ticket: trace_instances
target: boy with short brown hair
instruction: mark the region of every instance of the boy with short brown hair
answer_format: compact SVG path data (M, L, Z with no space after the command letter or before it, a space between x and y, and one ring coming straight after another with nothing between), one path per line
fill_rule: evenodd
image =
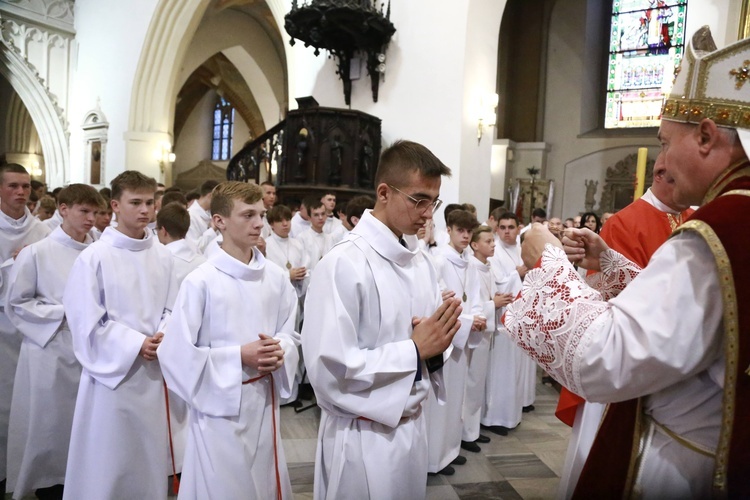
M63 221L48 237L23 249L19 254L11 272L6 312L10 320L23 336L16 374L10 417L8 451L8 489L14 492L14 498L22 498L36 490L39 499L62 495L75 402L81 371L73 351L71 333L65 320L65 313L62 301L66 281L76 258L93 240L89 234L102 201L101 197L93 187L82 184L71 184L59 193L59 208Z
M118 222L116 227L107 227L99 240L82 252L72 268L63 297L63 303L72 334L74 353L83 367L73 422L68 462L76 465L68 467L65 480L65 498L167 498L166 480L169 474L167 419L165 408L165 393L160 366L156 358L156 348L160 343L164 324L170 312L176 291L171 255L146 228L154 213L155 180L135 171L125 171L112 181L112 207Z
M191 408L180 493L187 498L288 498L293 497L279 432L278 409L280 398L289 396L298 360L299 334L293 331L298 301L287 272L267 261L256 247L263 227L264 208L261 187L239 182L225 182L215 188L211 203L212 223L222 234L221 246L200 266L185 279L178 294L175 310L158 353L169 388L183 398Z

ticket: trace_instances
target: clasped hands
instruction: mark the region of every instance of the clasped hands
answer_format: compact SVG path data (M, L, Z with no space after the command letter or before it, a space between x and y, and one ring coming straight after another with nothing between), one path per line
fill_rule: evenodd
M522 257L524 264L531 269L537 262L543 253L546 243L563 249L571 262L588 270L600 271L600 254L609 248L602 238L597 234L588 229L569 228L564 231L562 242L549 231L547 227L539 223L534 223L530 229L525 233L522 248Z
M248 366L257 370L261 375L270 373L276 370L282 366L284 361L284 352L279 340L265 334L260 333L259 340L242 345L240 350L242 364Z
M460 326L459 317L462 311L460 299L450 298L444 301L430 317L412 317L413 330L411 339L416 346L421 360L426 360L442 353L447 349Z

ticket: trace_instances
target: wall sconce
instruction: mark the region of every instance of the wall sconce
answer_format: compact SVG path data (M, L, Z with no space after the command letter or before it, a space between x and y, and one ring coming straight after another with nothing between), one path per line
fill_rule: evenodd
M172 151L172 145L168 142L164 142L160 144L160 149L155 150L153 154L154 158L159 165L161 173L164 174L165 170L166 163L172 164L176 159L176 155L170 151Z
M477 138L479 143L483 135L483 127L486 126L490 128L494 127L497 119L496 110L499 100L498 94L494 93L481 96L478 103L478 115Z

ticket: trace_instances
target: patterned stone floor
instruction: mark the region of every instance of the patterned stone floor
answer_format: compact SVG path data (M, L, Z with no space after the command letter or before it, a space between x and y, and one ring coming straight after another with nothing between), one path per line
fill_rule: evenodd
M534 404L535 411L523 415L522 423L505 438L482 431L493 440L483 445L480 453L461 452L467 459L466 465L454 466L456 473L452 476L436 476L428 478L427 500L553 499L556 493L571 429L554 418L554 413L559 393L547 385L537 384L537 398ZM317 408L296 414L291 408L284 407L281 416L281 434L296 500L312 499L313 473L316 439L320 412Z
M559 394L552 387L538 383L535 411L523 415L522 423L505 437L482 431L492 439L490 443L481 445L482 449L480 453L461 452L468 459L465 465L455 467L456 475L428 477L427 486L427 500L549 499L555 498L570 433L570 429L553 417ZM317 407L297 414L291 407L283 407L281 411L281 435L296 500L313 499L313 476L316 442L320 412ZM23 500L36 498L31 495Z

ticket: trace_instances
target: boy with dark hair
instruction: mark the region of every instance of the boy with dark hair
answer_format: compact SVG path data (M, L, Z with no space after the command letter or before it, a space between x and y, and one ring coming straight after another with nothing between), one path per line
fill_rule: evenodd
M212 190L220 183L215 180L206 180L201 185L199 189L199 198L191 205L188 208L191 220L191 224L186 239L196 246L199 239L210 226L211 216L210 210L212 195Z
M350 200L346 207L346 218L349 225L354 228L362 217L365 211L369 209L373 209L375 205L375 200L371 197L367 195L361 195Z
M13 390L13 385L21 339L16 329L10 322L4 311L6 292L9 283L8 276L16 256L23 247L42 239L50 232L48 228L31 214L26 205L31 189L30 176L23 166L11 163L0 166L0 265L0 319L0 479L0 496L4 495L5 485L8 420Z
M346 207L348 203L343 201L338 201L334 210L335 217L342 223L343 227L346 231L348 233L353 227L349 225L348 221L346 219Z
M461 326L452 341L453 349L443 368L446 384L446 404L442 405L431 395L428 411L429 472L451 475L454 471L450 463L463 464L465 459L458 458L460 448L479 453L480 449L477 443L462 440L462 415L468 366L467 364L468 350L478 345L481 335L486 327L486 319L482 314L482 301L479 295L479 280L476 270L468 265L470 253L466 250L470 242L473 229L479 225L474 216L465 210L458 209L450 212L447 221L447 233L449 237L449 244L439 248L434 258L444 298L460 298L464 312L460 318Z
M35 191L31 190L30 195L26 205L29 210L33 215L36 211L37 204L39 200L39 199Z
M266 217L272 229L272 233L266 241L266 258L284 269L288 269L291 282L295 287L298 296L302 299L306 290L309 274L307 270L309 263L309 257L301 242L289 236L292 215L290 209L283 205L277 205L267 212Z
M19 254L11 272L6 312L10 320L23 336L15 379L9 426L8 459L8 489L14 492L14 498L22 498L35 490L38 498L61 498L66 468L71 428L81 370L73 352L71 334L66 322L62 299L68 275L77 257L93 240L89 234L102 201L101 197L93 187L82 184L71 184L60 192L58 199L63 222L46 238L23 249Z
M332 244L334 244L341 240L345 236L347 231L336 215L336 193L333 191L325 191L320 200L324 205L326 218L323 231L330 235Z
M164 388L156 351L162 337L163 326L170 312L176 291L171 255L146 228L154 209L155 180L135 171L124 171L113 180L111 205L118 221L117 227L107 227L99 240L82 252L72 268L62 299L72 336L75 355L83 367L72 428L68 463L76 465L67 468L65 483L65 498L166 498L165 480L169 474L167 422Z
M450 174L450 170L424 146L408 141L398 141L383 152L376 176L376 204L374 209L365 213L348 237L325 256L314 273L306 300L306 315L302 337L309 378L315 390L317 401L322 410L315 471L315 498L424 498L426 493L427 447L424 404L432 388L442 399L444 392L440 368L442 356L459 326L460 300L441 300L434 268L423 251L406 249L404 237L412 238L440 205L439 195L441 176Z
M177 202L172 202L164 206L156 216L156 233L159 240L170 252L174 259L174 270L178 287L189 273L205 261L204 257L196 253L195 249L184 239L190 227L190 216L186 207Z
M181 494L188 498L293 498L278 427L279 397L288 396L298 359L299 334L293 330L298 301L285 271L267 261L256 247L260 236L264 208L261 189L258 185L238 182L224 182L215 189L211 205L213 221L223 237L220 248L209 256L208 260L186 278L182 285L164 340L158 350L167 383L190 407L186 453L181 481Z
M101 236L103 232L110 224L112 220L112 210L109 199L103 199L102 197L103 205L99 209L96 214L94 226L91 231L91 234L94 240L98 240Z
M59 191L56 195L56 206L52 216L45 220L44 223L51 231L58 227L62 222L62 217L58 209L59 205L59 201L57 199L59 196Z
M301 234L311 227L311 223L309 217L309 206L316 205L321 203L319 198L313 195L308 195L302 199L298 212L294 214L291 223L291 229L290 236L297 239Z
M42 222L52 217L56 210L56 203L53 197L46 195L38 201L37 217L40 222Z
M194 190L185 194L186 199L188 203L188 208L194 204L197 199L200 198L200 194L196 191Z
M267 212L266 217L272 231L271 235L266 239L266 257L283 269L288 269L290 281L295 289L299 302L299 306L297 318L295 325L298 330L303 318L303 305L306 292L308 287L310 274L308 270L309 262L309 257L302 243L296 239L289 237L291 226L291 210L283 205L277 205ZM282 405L297 400L299 384L302 380L304 364L300 361L295 377L290 396L282 400Z
M485 399L485 389L490 353L491 337L494 333L499 322L499 311L513 300L514 296L510 293L499 293L488 259L494 255L496 247L493 230L488 225L480 225L473 230L470 246L474 254L469 258L470 264L476 271L479 278L480 288L479 294L483 310L482 315L487 319L487 325L484 331L480 332L479 341L467 351L468 372L463 415L463 434L462 441L471 442L488 442L490 438L480 435L480 422ZM510 383L507 379L501 383Z
M485 402L480 423L493 433L504 436L521 422L523 408L527 403L527 386L528 378L532 373L528 356L507 337L504 325L499 322L491 340L489 367L485 390ZM505 211L499 215L496 230L499 240L493 256L488 257L498 292L509 294L515 298L522 287L522 281L526 271L521 258L520 247L517 241L520 229L518 217L512 212ZM533 373L534 379L536 371L534 367Z
M311 226L297 237L307 252L309 260L309 268L311 272L326 253L332 248L334 243L331 235L323 230L327 219L325 205L321 200L306 200L306 207L309 214L309 218Z
M176 202L187 208L188 204L187 198L185 196L181 191L171 190L166 190L162 198L162 206L166 206L170 203Z
M36 180L30 180L31 188L31 192L36 196L37 200L46 194L46 187L44 183L40 181Z

